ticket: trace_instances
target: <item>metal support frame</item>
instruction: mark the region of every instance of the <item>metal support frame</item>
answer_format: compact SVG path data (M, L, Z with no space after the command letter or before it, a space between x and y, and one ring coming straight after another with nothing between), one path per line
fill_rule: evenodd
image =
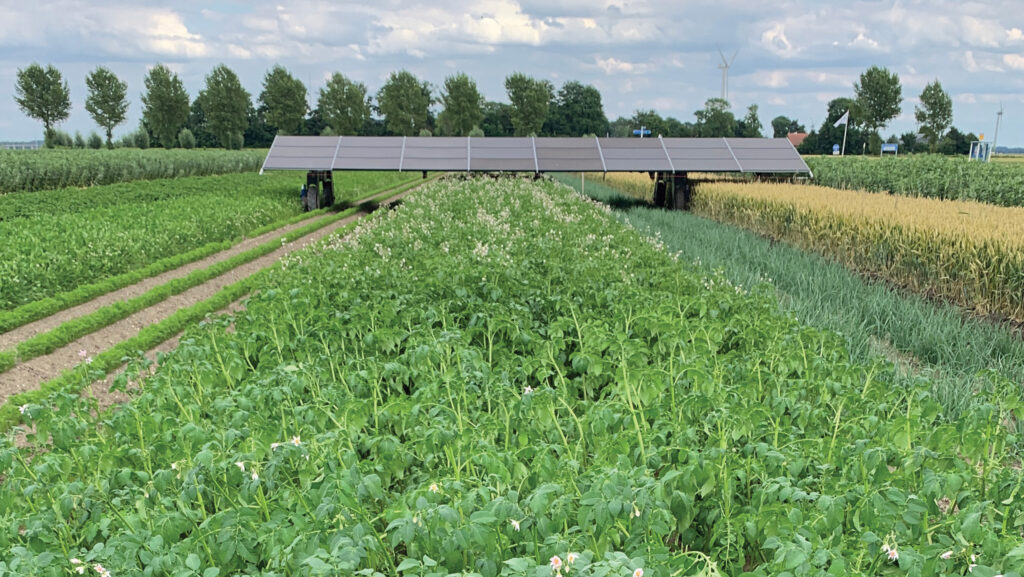
M682 210L689 210L692 198L692 185L687 172L682 171L650 173L654 181L653 205L660 208Z

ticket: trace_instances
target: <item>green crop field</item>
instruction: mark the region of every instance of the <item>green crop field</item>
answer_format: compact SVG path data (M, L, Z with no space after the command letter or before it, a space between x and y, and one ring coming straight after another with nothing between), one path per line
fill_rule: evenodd
M97 565L114 575L416 575L677 577L691 575L1019 575L1024 562L1024 509L1018 440L1007 426L1023 408L1018 388L1008 381L982 394L955 422L948 421L926 383L898 386L890 365L853 363L839 336L802 325L779 310L774 296L762 287L751 293L679 262L660 245L619 222L608 210L553 182L451 179L420 190L400 207L273 269L239 315L194 328L117 411L99 411L94 398L61 393L22 408L22 422L34 427L20 448L10 439L0 446L0 574L66 575Z
M266 150L229 151L225 150L170 150L156 149L74 150L44 149L32 151L0 150L0 194L18 191L29 191L111 184L121 182L258 171L266 155Z
M88 188L12 193L0 197L0 257L0 311L16 307L141 267L163 258L184 253L207 244L234 239L260 227L302 212L297 192L303 177L291 172L260 176L254 173L134 182ZM354 193L408 180L408 174L367 172L348 175L337 181L336 197L340 202Z
M836 188L877 192L889 192L902 195L954 200L971 200L1004 206L1024 206L1024 165L1014 162L981 163L964 158L933 155L913 155L904 157L875 158L850 156L841 158L829 157L804 157L813 173L815 184Z

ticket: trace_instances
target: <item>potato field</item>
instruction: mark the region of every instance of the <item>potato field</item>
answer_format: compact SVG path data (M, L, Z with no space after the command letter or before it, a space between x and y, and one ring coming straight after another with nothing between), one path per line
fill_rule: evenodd
M691 218L707 217L701 233L646 205L647 175L586 176L588 197L564 184L579 179L422 175L418 173L339 172L336 206L303 214L297 196L306 173L224 174L16 192L0 196L0 280L0 424L0 575L448 577L923 576L1021 577L1024 566L1024 491L1020 336L1007 329L1000 364L956 374L957 394L944 394L953 359L920 355L893 334L873 332L862 339L881 350L862 352L858 335L830 329L791 307L800 295L765 276L741 284L729 277L746 236L728 236L722 253L700 252L738 225L903 290L962 307L951 329L967 336L969 312L1024 321L1021 209L1009 193L997 192L987 203L944 201L804 185L716 180L697 185ZM860 171L857 160L833 170ZM607 184L634 196L613 196Z

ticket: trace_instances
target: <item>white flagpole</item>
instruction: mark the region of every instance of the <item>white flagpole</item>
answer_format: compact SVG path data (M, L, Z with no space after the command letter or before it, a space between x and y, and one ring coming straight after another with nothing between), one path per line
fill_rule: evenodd
M845 150L847 138L847 134L849 122L848 118L847 121L844 125L844 135L841 156L845 156Z

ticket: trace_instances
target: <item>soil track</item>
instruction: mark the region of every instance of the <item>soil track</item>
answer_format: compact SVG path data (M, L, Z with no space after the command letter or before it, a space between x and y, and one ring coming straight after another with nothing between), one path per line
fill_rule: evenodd
M10 396L32 389L83 362L82 351L88 356L101 352L137 334L144 327L162 321L178 310L208 299L225 287L242 280L274 264L285 256L320 240L355 221L364 218L377 207L395 203L413 191L416 187L388 197L386 192L372 198L377 199L384 197L377 205L370 203L357 212L254 260L94 332L52 352L19 364L0 375L0 404L5 403ZM5 346L14 346L18 341L5 338L18 331L22 340L44 330L44 326L54 327L67 320L86 314L110 303L143 293L153 287L251 248L287 232L289 228L282 228L245 242L225 251L162 275L162 282L147 280L54 315L63 318L59 322L49 317L3 335ZM157 351L171 350L176 346L177 336L151 350L154 357ZM93 387L93 392L97 397L106 396L108 387ZM305 220L290 228L307 225L312 220ZM31 332L21 331L30 326L36 327Z

